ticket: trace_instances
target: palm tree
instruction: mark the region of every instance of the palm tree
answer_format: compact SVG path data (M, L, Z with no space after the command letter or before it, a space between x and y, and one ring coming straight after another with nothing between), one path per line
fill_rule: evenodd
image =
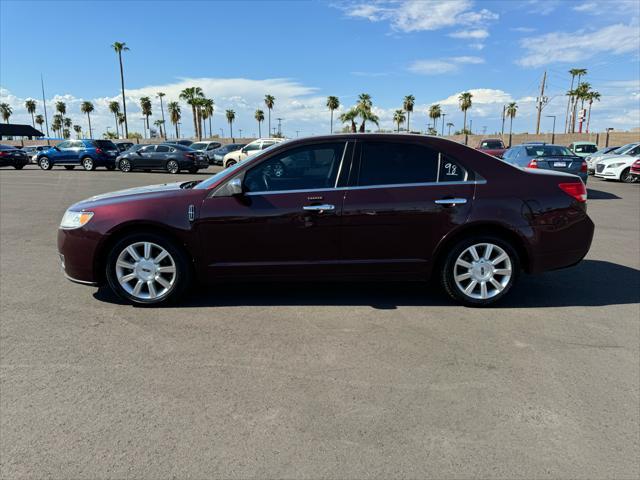
M32 124L35 129L35 120L34 116L36 109L36 101L32 99L27 99L25 102L25 107L28 113L31 114L32 118Z
M140 98L140 105L142 113L146 118L146 127L150 132L149 117L152 113L152 106L151 101L149 97L144 96Z
M572 109L571 122L568 126L568 133L572 133L575 131L575 127L577 104L577 99L575 96L575 91L573 87L574 83L574 79L577 75L578 79L577 84L580 85L580 81L581 77L587 74L587 69L579 68L575 68L568 71L572 76L571 87L570 91L574 92L574 94L569 96L569 103L573 105Z
M161 108L162 120L163 126L165 122L164 110L163 105L163 98L166 94L163 92L157 92L157 96L160 100ZM165 141L166 139L166 128L165 130Z
M235 114L234 110L228 109L225 114L230 128L230 136L233 140L233 132L232 128L233 122L235 119Z
M122 51L129 51L129 49L124 42L115 42L111 46L118 55L120 69L123 109L125 120L125 138L128 138L128 127L127 118L126 103L125 94L124 79L122 57Z
M82 129L81 126L76 124L77 125L73 125L73 129L76 133L77 137L77 139L80 139L81 137L81 133Z
M412 95L408 95L404 97L403 103L403 107L404 109L407 113L407 131L410 131L410 116L413 111L415 102L415 97Z
M372 112L372 99L370 95L366 93L361 93L358 98L358 102L356 106L358 113L362 120L362 122L359 128L359 133L364 133L366 128L366 121L369 120L377 124L377 118Z
M56 110L63 118L66 113L66 103L62 101L58 101L57 103L56 101ZM61 124L63 120L64 119L61 119Z
M334 132L333 131L333 119L334 111L340 107L340 102L338 97L336 96L328 96L327 99L326 105L329 109L331 118L330 123L330 133Z
M69 139L70 137L70 130L68 128L64 128L63 131L63 138L65 139Z
M451 129L454 125L453 123L449 122L445 125L448 127L448 136L452 135L451 134Z
M80 107L81 112L86 114L88 119L89 133L89 138L93 138L92 129L91 124L90 113L94 111L94 105L89 101L83 101Z
M272 135L271 134L271 110L273 109L275 101L275 97L271 95L267 94L264 99L265 104L268 109L268 136Z
M197 137L199 136L199 128L197 115L196 110L196 106L199 99L204 97L204 93L200 87L187 87L180 93L179 98L183 100L192 107L193 120L194 126L194 136Z
M463 131L466 131L467 110L472 107L472 99L473 95L469 92L463 92L458 97L460 109L463 111L464 115L463 127Z
M7 103L0 103L0 112L4 121L8 124L9 123L9 119L13 112L11 106Z
M118 123L120 126L120 132L123 132L124 130L124 126L125 118L124 114L120 113L118 115Z
M512 102L507 105L506 110L506 116L510 118L509 140L509 148L511 147L512 143L512 127L513 119L516 115L518 106L517 106L516 102Z
M110 111L114 116L116 128L116 136L119 136L118 121L118 116L120 112L120 106L118 101L111 101L109 104L109 109Z
M586 133L589 133L590 120L592 105L594 100L596 101L600 101L601 95L599 92L595 91L590 91L588 94L588 113L586 129Z
M209 137L212 137L212 129L211 120L213 116L214 112L215 103L213 99L205 98L203 102L202 111L203 116L203 120L209 119Z
M45 123L44 116L40 114L39 114L35 116L35 123L39 125L39 128L42 132L42 125Z
M400 125L402 122L403 124L406 119L405 115L405 111L401 109L397 109L394 114L393 119L394 121L397 125L397 132L400 132Z
M351 124L350 131L354 134L357 130L357 126L355 122L359 114L357 109L355 107L340 115L340 122L345 123L350 122Z
M264 113L261 109L257 109L254 114L254 119L258 122L259 132L259 138L261 138L262 137L261 132L261 122L263 122L265 117L264 118Z
M163 131L163 127L164 121L160 119L154 121L154 126L155 126L159 129L160 133L160 137L163 137L164 139Z
M441 117L442 113L441 108L439 104L435 104L430 106L429 110L428 115L433 121L433 125L434 131L436 128L436 124L438 119Z
M176 138L179 138L178 124L181 119L181 109L179 104L176 100L168 103L168 110L171 123L175 126Z
M64 138L70 138L70 130L72 127L72 120L69 118L67 117L63 119L63 124L65 128L64 132L65 130Z
M55 134L58 136L62 136L61 133L63 118L61 114L54 114L53 117L52 130L57 133Z

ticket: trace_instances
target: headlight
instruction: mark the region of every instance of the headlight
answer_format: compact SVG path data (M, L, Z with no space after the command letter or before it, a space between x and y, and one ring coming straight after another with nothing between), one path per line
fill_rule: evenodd
M82 211L80 212L67 210L64 215L62 219L60 224L60 228L65 229L74 229L82 227L90 221L94 214L93 212L87 211Z
M624 162L620 162L618 163L614 163L607 166L606 168L617 168L624 165Z

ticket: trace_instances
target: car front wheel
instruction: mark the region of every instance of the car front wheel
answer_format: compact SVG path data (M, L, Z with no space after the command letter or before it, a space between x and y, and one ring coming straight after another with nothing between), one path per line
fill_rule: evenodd
M441 280L445 290L453 299L468 306L485 306L493 303L504 297L514 284L519 274L520 265L518 255L512 246L507 242L498 237L488 236L477 236L460 241L450 250L444 262L441 274Z
M46 170L51 170L52 166L51 162L50 161L47 157L41 157L38 162L39 165L41 169Z
M119 163L119 168L121 172L127 173L131 171L132 167L130 161L127 159L121 159Z
M164 237L153 234L133 234L123 238L111 249L106 264L106 276L111 289L118 295L131 303L141 305L156 305L176 300L186 289L190 281L189 263L185 254Z
M174 160L169 160L166 165L166 168L168 172L172 174L176 174L179 173L180 169L178 162Z

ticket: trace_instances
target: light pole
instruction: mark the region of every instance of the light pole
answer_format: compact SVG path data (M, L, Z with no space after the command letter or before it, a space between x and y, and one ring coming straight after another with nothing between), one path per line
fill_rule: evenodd
M555 132L556 116L554 115L547 115L544 117L549 118L553 118L552 136L551 143L554 144L555 142Z
M141 118L143 122L143 126L144 138L148 138L146 137L147 133L146 130L146 126L145 117L141 117Z
M442 113L442 123L441 132L441 136L444 136L444 134L445 118L447 114L446 113Z
M609 145L609 137L610 131L614 130L614 128L609 128L611 127L607 128L606 129L606 143L605 147L608 147Z
M224 136L224 132L223 128L220 128L221 136L222 139Z

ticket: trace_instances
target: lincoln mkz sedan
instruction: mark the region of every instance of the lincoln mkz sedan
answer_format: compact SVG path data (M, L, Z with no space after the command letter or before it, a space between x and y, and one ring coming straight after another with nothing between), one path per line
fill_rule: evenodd
M521 272L534 273L568 267L580 262L589 250L595 226L586 213L586 189L579 177L562 172L520 168L455 142L435 137L381 134L347 134L291 140L273 146L205 180L136 188L89 198L70 207L64 215L58 234L58 247L64 273L70 280L91 285L106 283L117 295L134 304L159 304L180 298L194 281L211 284L232 279L347 280L360 279L438 279L452 299L470 306L489 305L507 295Z

